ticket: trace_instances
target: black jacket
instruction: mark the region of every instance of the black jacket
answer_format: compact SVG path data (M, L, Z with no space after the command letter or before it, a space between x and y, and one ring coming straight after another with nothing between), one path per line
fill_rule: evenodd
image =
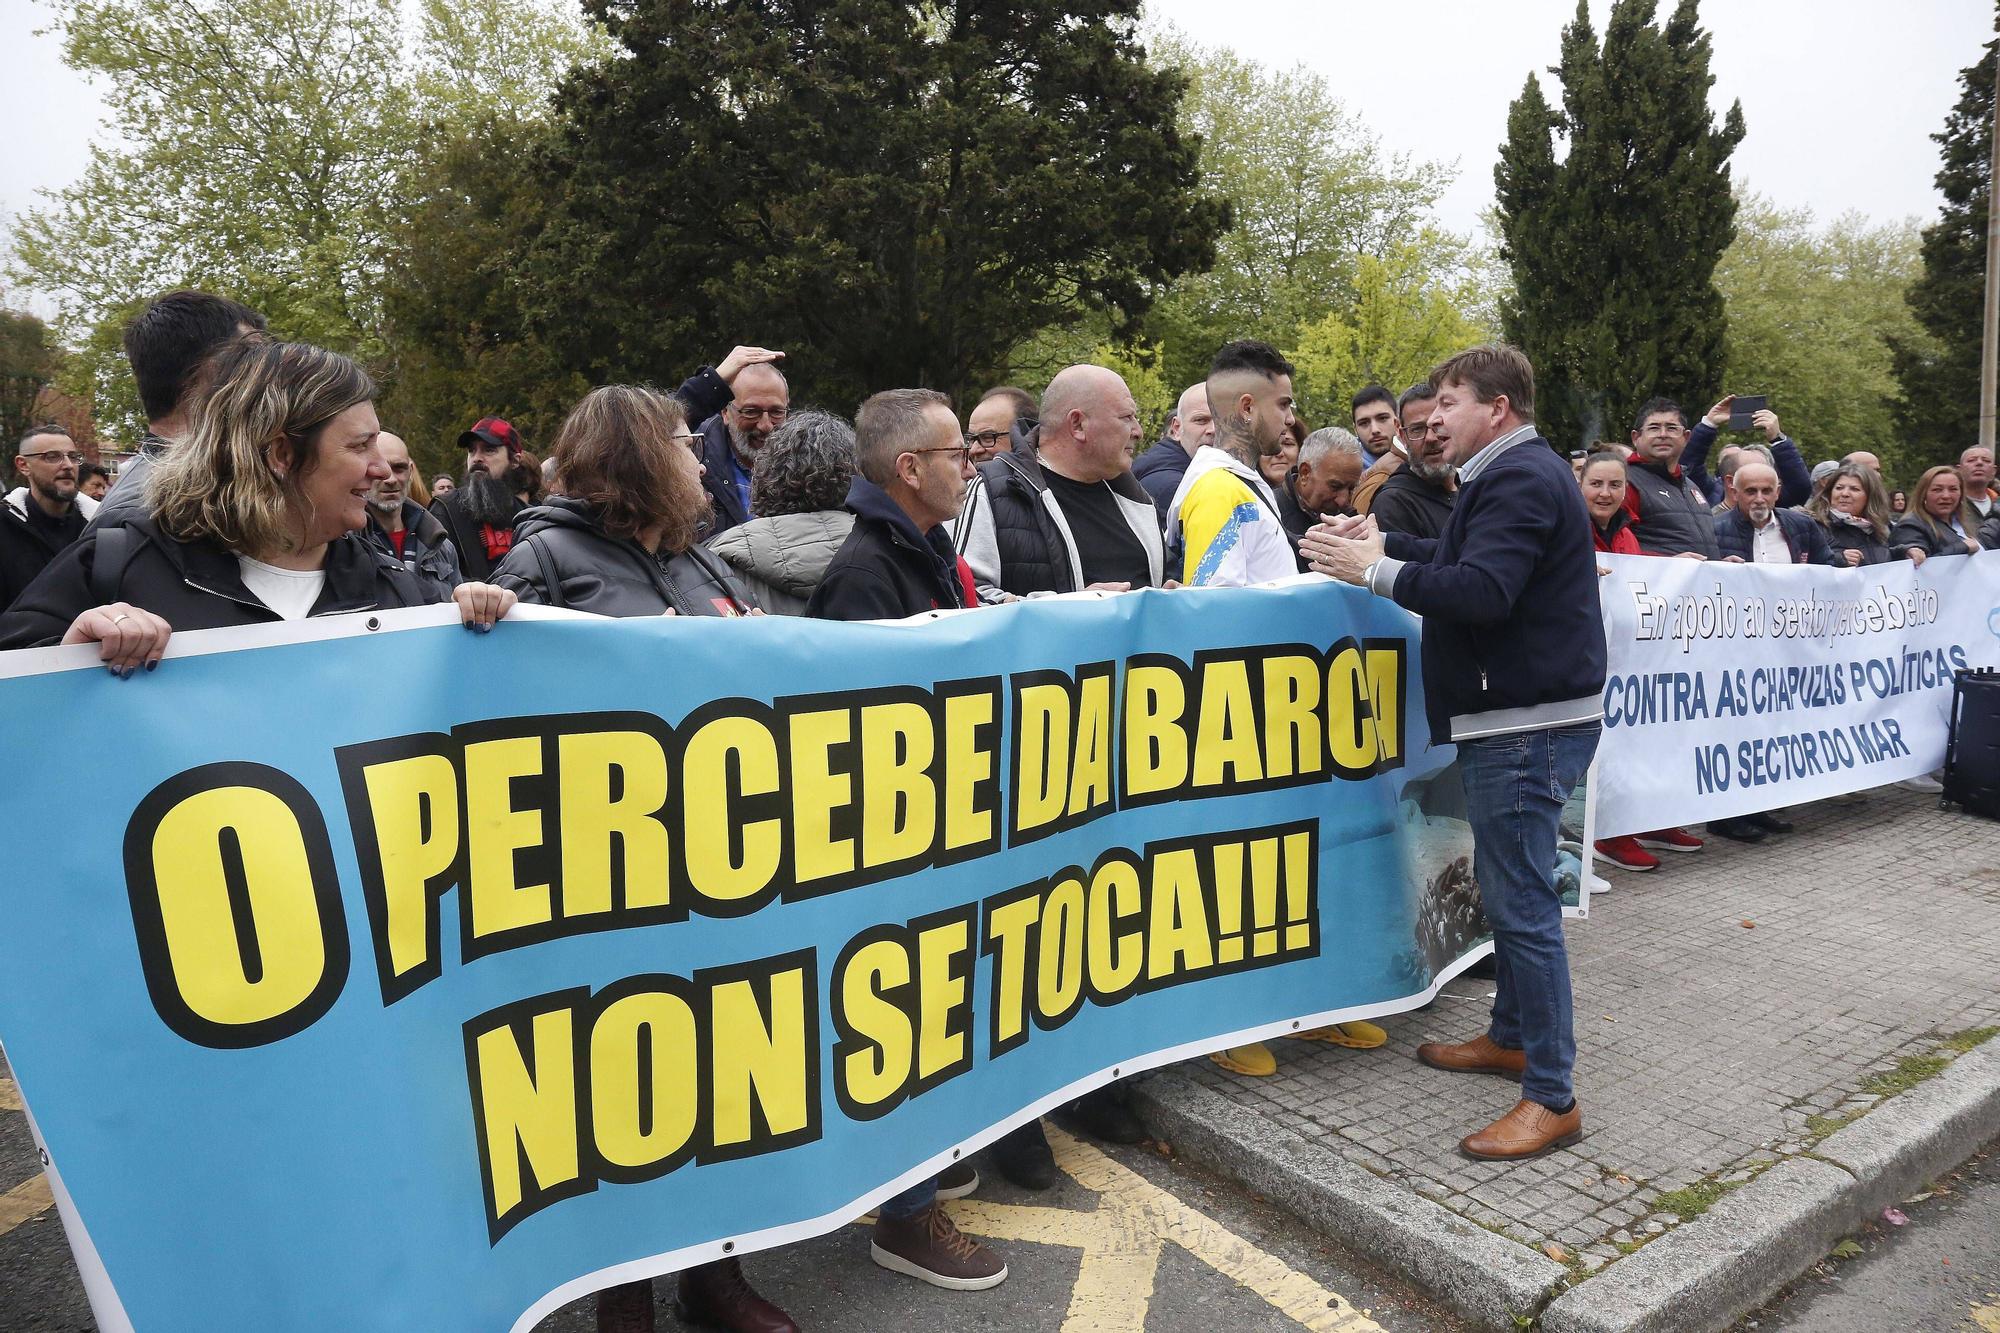
M1392 532L1385 539L1386 556L1403 562L1388 590L1398 604L1423 616L1421 657L1427 714L1434 742L1565 725L1600 717L1607 662L1592 525L1569 464L1537 436L1529 436L1489 459L1471 480L1462 481L1451 517L1437 541Z
M1983 550L2000 549L2000 510L1997 511L1980 525L1977 538Z
M281 618L256 598L243 583L236 555L209 541L181 542L161 532L150 516L134 512L113 528L93 528L61 555L0 620L0 650L58 643L81 611L120 600L160 615L175 632L278 622ZM349 612L429 605L443 600L400 563L353 532L328 545L325 586L308 615L315 617ZM99 587L95 576L98 548L111 532L130 534L113 540L126 542L122 573L111 587Z
M465 581L490 582L495 567L488 557L480 524L472 520L465 510L463 495L455 488L450 494L433 501L430 511L440 522L457 555L460 571ZM517 501L507 527L517 523L524 508Z
M1796 443L1786 436L1782 435L1770 445L1773 465L1780 482L1778 504L1783 507L1802 506L1810 496L1812 488L1810 472ZM1710 476L1706 468L1707 456L1719 433L1716 428L1703 419L1693 427L1680 459L1680 466L1686 477L1696 485L1711 505L1720 504L1725 496L1722 478Z
M1407 461L1383 482L1373 497L1370 511L1383 533L1398 532L1421 538L1437 538L1443 531L1454 508L1456 492L1416 476Z
M1299 556L1300 539L1319 521L1319 515L1306 509L1296 492L1297 467L1293 467L1287 474L1282 485L1273 488L1281 523L1295 555ZM1301 572L1305 571L1307 567L1301 556L1300 562Z
M1896 558L1886 540L1877 538L1872 528L1858 525L1830 516L1821 526L1824 530L1836 567L1848 567L1842 553L1848 550L1861 550L1863 566L1885 563Z
M516 519L514 544L495 572L493 582L514 592L523 601L616 617L658 616L670 609L681 615L733 616L747 613L754 605L738 585L724 562L700 544L676 555L655 555L633 540L607 535L593 507L564 497L552 497L541 505L527 509Z
M747 521L751 516L735 485L733 471L733 451L726 424L719 414L707 419L698 432L702 436L703 486L710 499L712 516L702 535L705 541Z
M1705 491L1688 475L1677 468L1632 456L1627 460L1627 509L1634 514L1633 532L1644 555L1678 556L1693 552L1714 560L1722 554L1716 542L1713 509Z
M396 558L421 579L435 587L444 599L463 581L456 549L436 515L406 498L401 505L401 517L405 534L403 549L399 557L390 535L371 511L365 534L384 552Z
M1132 475L1153 501L1159 513L1163 529L1170 514L1172 500L1191 462L1191 454L1179 441L1163 437L1138 456L1131 469Z
M805 616L839 621L898 619L937 609L959 608L975 604L970 575L941 524L924 534L881 488L858 475L852 482L845 506L857 520L808 602Z
M63 520L47 520L30 494L22 498L24 507L17 510L13 504L0 503L0 611L10 605L61 552L81 537L87 521L74 503Z
M952 531L953 541L971 570L980 597L989 602L1038 593L1066 593L1079 590L1088 580L1081 568L1080 554L1056 517L1061 507L1050 491L1038 453L1038 432L1031 437L1037 448L1018 448L979 465ZM1165 566L1164 544L1151 498L1129 470L1106 482L1128 527L1147 555L1153 585L1163 581Z
M1832 565L1837 563L1827 540L1826 530L1803 511L1794 509L1776 509L1774 515L1794 564ZM1733 508L1713 516L1712 523L1718 547L1723 557L1736 556L1747 562L1754 559L1754 534L1748 519L1738 510Z
M1920 514L1914 507L1891 526L1888 541L1896 557L1907 558L1906 552L1911 549L1921 550L1927 558L1968 554L1963 539L1947 526ZM1968 536L1974 536L1974 526L1961 519L1961 524L1966 527Z

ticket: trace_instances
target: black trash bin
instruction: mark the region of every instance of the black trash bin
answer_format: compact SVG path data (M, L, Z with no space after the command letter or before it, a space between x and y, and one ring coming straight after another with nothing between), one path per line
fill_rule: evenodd
M1949 735L1941 799L1988 818L2000 819L2000 670L1962 670L1955 673Z

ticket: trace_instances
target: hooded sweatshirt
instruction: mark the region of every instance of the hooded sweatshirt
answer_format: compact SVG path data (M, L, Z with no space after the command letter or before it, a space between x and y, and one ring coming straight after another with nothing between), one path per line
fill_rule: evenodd
M1297 561L1284 529L1274 496L1263 477L1218 447L1204 446L1195 453L1169 507L1169 529L1179 534L1184 556L1179 576L1186 586L1247 586L1289 577L1299 572Z

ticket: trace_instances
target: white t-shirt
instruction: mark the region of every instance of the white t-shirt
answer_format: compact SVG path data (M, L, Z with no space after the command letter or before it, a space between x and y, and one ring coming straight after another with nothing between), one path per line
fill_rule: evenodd
M264 605L287 621L306 618L322 591L325 580L325 570L298 571L279 568L238 554L240 574L246 586Z

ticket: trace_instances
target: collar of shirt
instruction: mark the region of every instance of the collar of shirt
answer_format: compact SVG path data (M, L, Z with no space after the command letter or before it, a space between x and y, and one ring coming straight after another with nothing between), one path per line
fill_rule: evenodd
M1483 446L1475 455L1459 468L1458 477L1460 486L1468 485L1499 454L1519 443L1536 435L1536 429L1533 423L1526 423Z

